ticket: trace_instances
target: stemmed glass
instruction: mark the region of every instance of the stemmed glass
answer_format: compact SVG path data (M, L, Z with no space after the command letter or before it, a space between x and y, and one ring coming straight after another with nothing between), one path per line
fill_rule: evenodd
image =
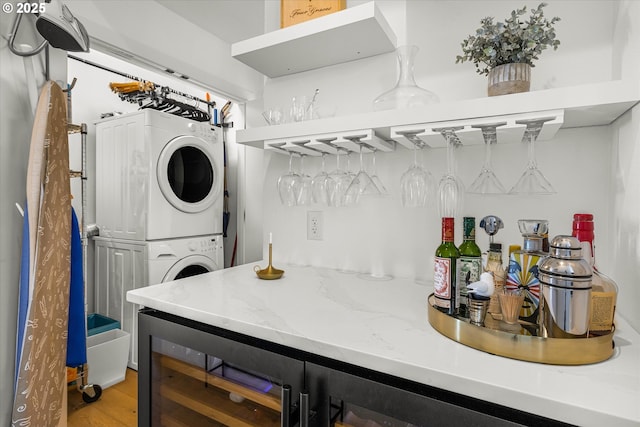
M388 191L381 180L377 174L376 158L376 154L378 150L374 147L369 147L373 152L372 163L372 167L370 176L373 182L380 192L381 195L388 195Z
M298 202L298 198L302 181L300 175L293 170L293 152L289 150L289 168L288 172L279 177L277 184L279 196L282 204L289 207L295 206Z
M345 194L347 189L351 182L352 178L348 172L340 168L340 154L343 149L338 147L336 155L336 169L329 174L330 182L329 180L327 186L329 206L340 207L345 205Z
M434 185L434 179L430 173L418 163L417 154L419 148L421 149L427 144L414 134L406 134L404 135L413 145L414 157L412 165L403 174L401 178L401 199L403 207L421 207L426 206L429 194L432 192Z
M347 155L346 153L347 161L347 166L346 171L347 173L350 177L351 181L355 178L356 174L356 173L352 171L351 166L352 168L351 161L352 157L351 156L352 152L351 150L347 150Z
M351 182L345 194L345 203L349 205L357 204L361 195L381 195L380 191L369 175L365 170L363 160L363 149L364 143L360 142L360 137L356 138L349 138L353 141L359 144L360 170Z
M312 191L312 198L314 202L320 204L325 205L329 205L329 199L328 188L330 184L331 179L326 171L325 166L325 161L326 153L322 153L322 164L321 169L313 178L311 183Z
M455 154L454 150L461 144L455 132L464 128L462 127L452 127L450 128L439 128L433 130L442 134L447 143L447 172L440 180L438 189L439 195L439 212L441 217L455 217L462 212L464 193L464 186L462 182L456 175Z
M510 190L509 194L531 194L547 195L556 193L555 189L538 168L535 153L535 142L545 122L556 119L554 116L545 118L526 120L519 120L515 122L518 124L526 124L526 129L524 134L523 141L528 143L528 163L526 169L517 182Z
M481 129L485 145L485 157L483 166L479 175L472 184L468 191L469 193L484 194L504 194L506 190L493 171L491 159L491 153L492 145L497 144L497 132L496 128L507 124L504 122L500 123L481 125L475 125L471 127Z
M303 206L310 205L312 201L312 180L311 176L305 173L304 168L304 159L306 156L300 153L300 184L299 191L297 199L297 205Z

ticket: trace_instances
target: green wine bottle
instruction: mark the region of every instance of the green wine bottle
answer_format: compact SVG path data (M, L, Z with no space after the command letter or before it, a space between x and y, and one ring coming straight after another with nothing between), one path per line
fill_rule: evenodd
M456 283L457 260L460 256L460 252L454 243L454 218L448 217L442 218L442 242L436 250L435 254L434 269L434 292L436 308L450 315L456 315L458 307L458 298L459 292Z
M457 277L457 286L460 294L459 315L463 317L469 317L468 308L467 284L479 281L482 271L481 250L475 241L475 217L464 217L463 221L463 242L459 247L460 256L458 264Z

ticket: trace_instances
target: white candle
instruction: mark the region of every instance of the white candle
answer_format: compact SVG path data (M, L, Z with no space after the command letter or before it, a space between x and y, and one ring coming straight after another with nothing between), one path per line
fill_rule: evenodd
M269 244L272 244L272 234L270 231L269 236Z

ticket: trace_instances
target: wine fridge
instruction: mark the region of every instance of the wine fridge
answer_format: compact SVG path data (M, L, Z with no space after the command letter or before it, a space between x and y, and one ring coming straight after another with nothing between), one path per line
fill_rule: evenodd
M213 328L202 324L186 325L189 321L162 313L150 311L140 316L139 426L259 426L270 427L294 425L291 421L298 418L297 399L302 389L304 377L304 362L241 342L248 337L229 336L229 331L208 331L203 329Z

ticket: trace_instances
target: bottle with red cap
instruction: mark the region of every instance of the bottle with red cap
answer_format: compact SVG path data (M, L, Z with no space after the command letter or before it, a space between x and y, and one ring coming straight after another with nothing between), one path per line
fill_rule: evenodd
M574 214L572 235L582 242L583 249L582 252L585 259L590 262L593 272L592 280L591 307L591 315L589 332L593 335L604 335L610 333L613 327L618 290L616 283L612 279L598 271L595 265L594 238L594 223L592 214Z

